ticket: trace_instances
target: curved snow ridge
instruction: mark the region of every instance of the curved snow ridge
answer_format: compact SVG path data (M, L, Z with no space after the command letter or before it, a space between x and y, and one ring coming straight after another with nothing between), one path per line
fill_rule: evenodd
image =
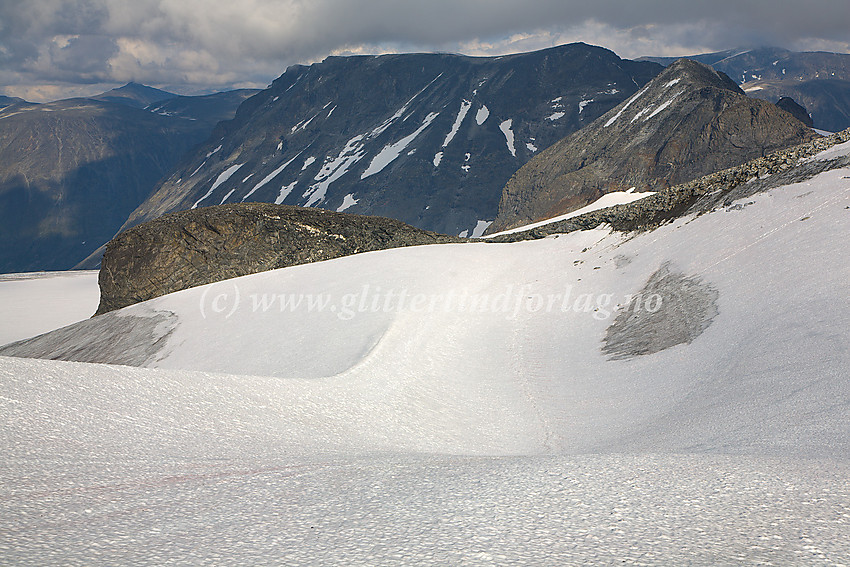
M212 194L218 187L224 183L245 164L234 164L228 168L218 176L216 180L206 194L199 199L192 205L191 209L195 209L198 205Z
M491 238L497 236L518 233L549 224L565 220L591 212L619 205L628 204L655 194L655 192L651 192L635 193L635 188L633 187L628 190L623 192L611 192L604 195L592 203L574 211L548 219L486 236L482 238Z

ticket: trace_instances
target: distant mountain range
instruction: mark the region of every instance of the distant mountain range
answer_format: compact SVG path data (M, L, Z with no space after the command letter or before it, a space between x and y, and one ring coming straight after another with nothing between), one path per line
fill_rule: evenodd
M242 105L233 121L225 124L166 178L153 195L132 214L125 228L178 209L248 201L272 202L392 217L421 228L452 234L480 235L496 214L501 188L514 172L538 152L596 119L632 94L663 69L659 64L622 60L609 50L580 43L540 51L501 57L481 58L442 54L331 57L313 66L292 66L268 88Z
M816 128L836 132L850 127L850 54L823 52L794 52L778 48L760 48L756 49L739 49L689 56L689 58L706 64L725 73L739 83L748 95L775 103L783 96L791 97L806 108L812 116ZM672 57L646 57L640 59L668 65L677 59Z
M157 182L173 167L187 150L206 139L218 121L232 117L238 105L255 91L237 91L200 97L182 97L133 83L89 99L80 98L42 104L7 98L2 101L0 113L0 272L69 269L82 260L113 236L129 215L148 195ZM174 112L146 109L152 100L161 105L174 100Z

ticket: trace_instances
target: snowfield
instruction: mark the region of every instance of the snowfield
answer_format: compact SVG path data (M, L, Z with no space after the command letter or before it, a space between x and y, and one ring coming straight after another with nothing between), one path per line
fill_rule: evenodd
M0 345L32 337L91 317L98 307L99 300L98 271L67 271L65 272L37 272L0 275Z
M91 363L0 357L1 442L0 557L9 564L156 564L539 565L845 565L850 563L850 315L849 301L850 169L837 169L760 194L708 214L680 219L647 233L623 234L604 228L512 244L470 243L387 250L247 276L164 296L1 350L0 354L59 356Z

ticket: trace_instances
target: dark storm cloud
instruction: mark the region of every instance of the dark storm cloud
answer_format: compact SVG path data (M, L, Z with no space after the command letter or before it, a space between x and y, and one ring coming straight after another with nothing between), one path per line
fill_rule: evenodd
M846 0L815 0L807 2L724 0L705 2L651 0L535 0L525 2L497 0L434 0L430 1L364 0L33 0L16 2L0 1L0 90L24 96L29 87L44 95L49 84L60 90L86 83L112 84L135 80L188 92L205 88L267 83L291 63L316 61L329 54L413 50L455 51L473 54L494 54L545 47L562 42L581 41L607 46L626 58L647 54L677 55L747 45L775 45L800 49L815 47L846 51L850 42L850 18Z

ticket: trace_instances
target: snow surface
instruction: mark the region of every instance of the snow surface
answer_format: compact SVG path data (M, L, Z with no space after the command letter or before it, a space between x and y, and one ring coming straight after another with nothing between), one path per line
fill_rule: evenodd
M199 199L192 205L191 209L195 209L198 205L212 194L216 189L230 178L238 170L245 164L234 164L229 167L219 175L206 194Z
M511 234L528 230L541 226L579 216L583 214L610 207L623 204L627 204L655 194L655 192L634 193L634 188L624 192L612 192L604 195L592 203L574 211L548 219L483 237L486 238L499 235Z
M166 313L173 326L145 368L0 357L0 488L0 551L9 564L464 564L847 565L850 494L850 306L847 300L850 169L839 169L758 195L712 213L677 220L652 231L626 235L599 228L514 244L466 243L387 250L266 272L179 292L120 310L112 320ZM614 360L601 351L611 328L620 325L627 296L639 292L663 265L684 276L661 290L674 304L678 294L706 290L718 307L698 337L654 353ZM637 329L635 340L666 332L666 322ZM79 336L83 349L94 337Z
M301 171L303 171L307 169L310 165L316 161L316 158L313 156L309 156L304 162L302 166Z
M564 116L565 116L565 112L558 111L546 117L547 120L554 121L558 120Z
M64 272L36 272L0 275L0 345L28 338L89 318L96 310L99 302L98 271L66 271Z
M294 189L298 182L297 180L289 184L281 187L278 197L275 200L275 204L282 204L288 196Z
M587 105L595 101L593 100L595 99L583 99L585 100L581 100L578 104L578 113L579 115L583 112Z
M538 150L537 146L536 146L532 143L528 142L530 143L526 143L526 146L529 151L533 152L537 152Z
M471 107L471 102L465 99L461 103L459 111L450 131L447 135L442 145L443 148L447 147L459 130L462 123Z
M433 159L433 163L434 167L439 167L443 157L443 152L441 151L436 153Z
M476 124L480 126L484 124L489 117L490 112L486 105L482 105L477 111L475 116Z
M358 203L358 199L353 198L353 194L347 194L344 198L342 204L337 208L337 212L342 212L354 205Z
M507 146L512 156L516 157L516 149L514 143L514 134L512 130L512 119L508 119L500 123L499 127L505 137Z

